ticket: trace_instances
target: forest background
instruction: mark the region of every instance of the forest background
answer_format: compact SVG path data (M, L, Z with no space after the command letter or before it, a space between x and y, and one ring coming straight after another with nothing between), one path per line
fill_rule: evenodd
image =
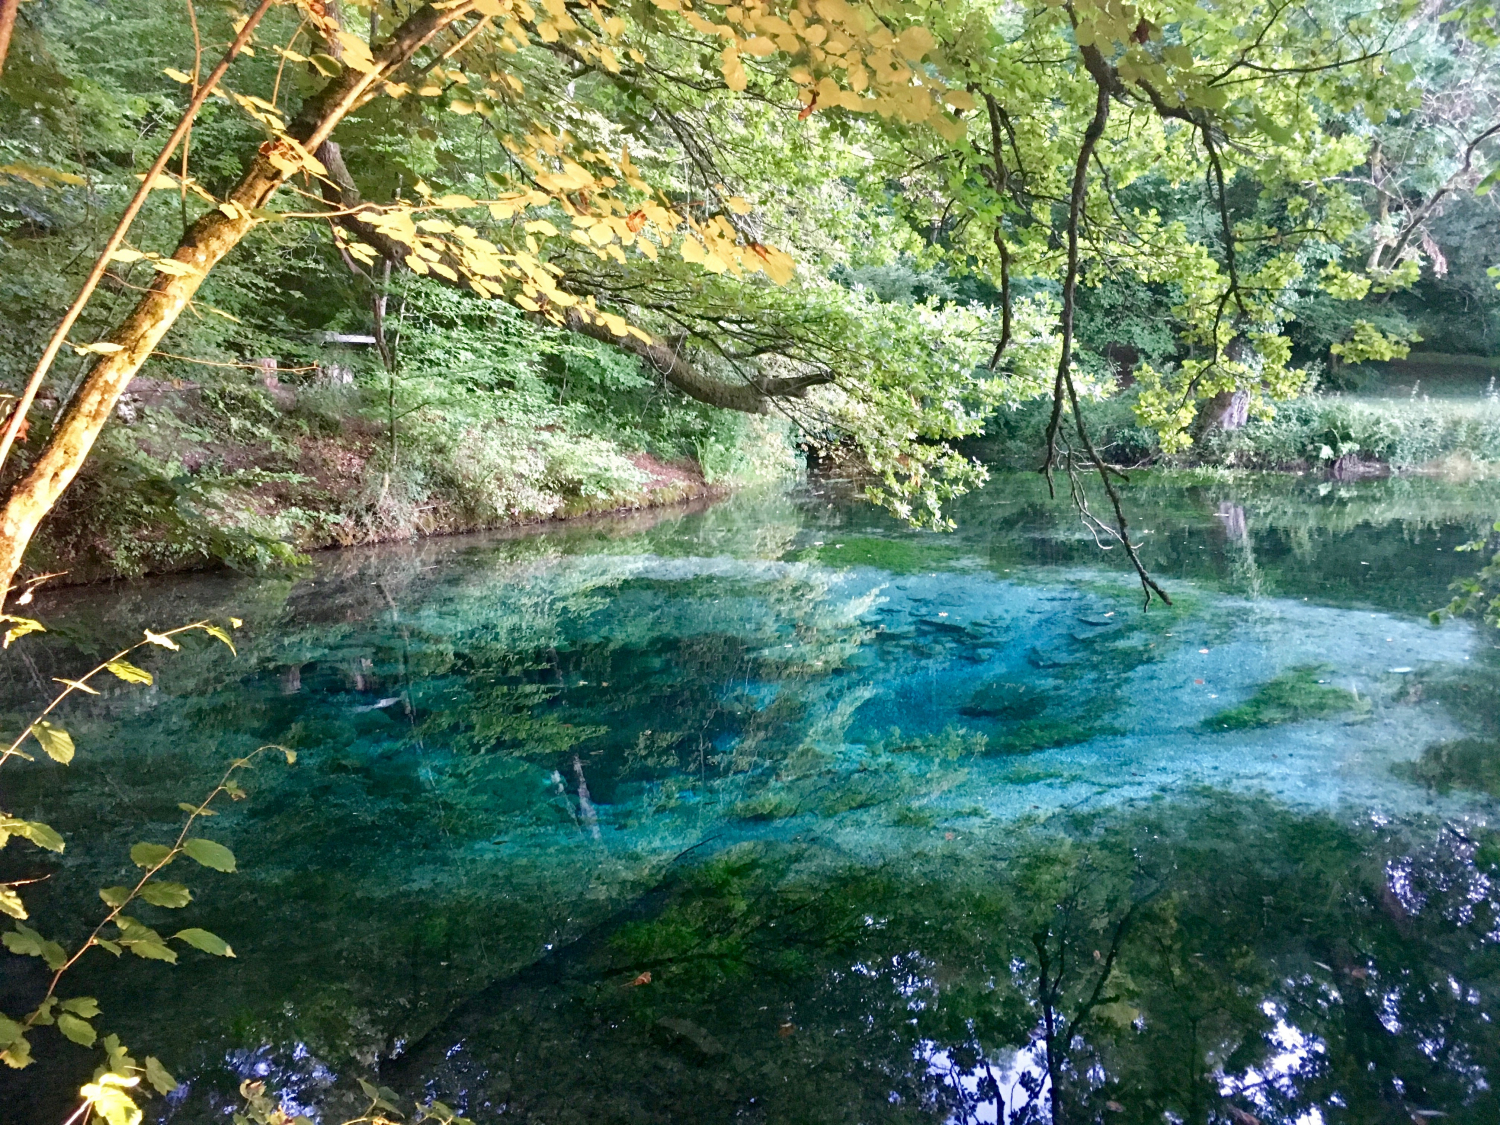
M303 550L660 502L799 471L809 451L859 467L875 499L915 522L941 527L947 499L982 482L987 463L1085 465L1087 435L1070 436L1059 352L1105 463L1314 468L1341 473L1500 459L1500 426L1488 360L1500 354L1494 267L1500 214L1488 189L1500 124L1500 81L1488 11L1466 4L1227 5L1184 18L1114 5L874 5L867 20L845 4L702 9L667 3L479 7L428 47L418 73L353 113L265 207L122 390L85 462L27 554L27 573L67 571L74 580L222 562L252 570L292 563ZM20 395L44 344L206 69L249 14L235 5L37 0L19 5L0 91L0 387ZM413 5L316 3L273 5L154 189L38 391L0 485L13 486L36 460L132 304L166 272L161 260L287 128L296 109L419 10ZM504 251L531 247L559 281L550 301L524 278L474 287L458 242L475 230ZM1082 160L1100 81L1083 29L1120 25L1107 98L1119 106ZM640 197L591 227L590 212L620 178ZM559 313L576 295L617 322ZM1147 64L1176 86L1169 106L1154 91ZM1070 224L1069 192L1077 165L1089 171ZM1426 366L1381 369L1416 344ZM427 247L387 242L403 221ZM1401 382L1400 398L1353 394Z

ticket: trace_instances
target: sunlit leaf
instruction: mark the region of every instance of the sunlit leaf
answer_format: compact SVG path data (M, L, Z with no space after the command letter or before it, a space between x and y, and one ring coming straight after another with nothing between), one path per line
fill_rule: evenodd
M97 689L92 687L82 680L77 680L60 677L53 677L54 681L64 684L71 689L81 691L87 694L94 695L100 694Z
M237 652L233 643L228 633L218 626L210 625L203 625L203 630L209 635L221 640L237 657Z
M139 1078L110 1073L101 1076L96 1082L84 1085L80 1090L80 1094L88 1103L94 1113L103 1118L107 1125L139 1125L142 1120L142 1111L124 1090L139 1084Z
M124 906L130 899L131 889L124 886L113 886L100 889L98 893L100 898L109 906L114 909L118 909Z
M233 958L235 954L229 944L210 932L199 928L189 928L180 931L173 935L174 939L183 941L200 950L213 955Z
M0 912L13 918L24 919L28 917L22 901L18 893L10 886L0 885Z
M8 649L13 641L30 633L47 631L41 623L33 619L19 617L7 614L0 614L0 621L13 622L13 627L7 630L0 648Z
M181 648L179 644L167 636L155 633L149 630L145 630L144 634L146 642L164 647L173 651L177 651Z
M100 1014L100 1009L95 998L91 997L76 997L69 999L61 1000L59 1006L64 1011L69 1012L86 1019L94 1018Z
M62 764L69 764L75 755L75 746L70 736L65 730L46 720L39 720L33 725L31 732L49 757Z
M38 846L54 852L63 852L65 845L63 839L56 831L44 823L28 821L6 816L0 816L0 847L4 844L7 835L15 835L26 839Z
M153 679L150 673L122 659L116 659L107 663L106 668L118 678L130 683L139 683L149 685L153 683Z
M230 849L216 842L200 838L193 838L184 842L182 851L201 865L223 872L232 872L236 869L234 856Z

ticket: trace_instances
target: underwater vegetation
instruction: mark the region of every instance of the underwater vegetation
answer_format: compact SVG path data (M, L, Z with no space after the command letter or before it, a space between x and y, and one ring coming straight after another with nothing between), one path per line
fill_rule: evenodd
M1330 671L1326 665L1294 667L1259 687L1246 703L1225 710L1204 720L1203 725L1207 730L1239 730L1325 718L1352 713L1357 716L1367 714L1371 707L1369 700L1361 698L1353 691L1331 685L1327 677Z
M1415 528L1405 499L1384 510L1358 489L1337 504L1365 504L1350 526L1332 526L1316 490L1274 518L1311 527L1310 567L1250 570L1211 493L1157 491L1186 574L1171 579L1175 605L1142 616L1128 580L1076 566L1072 529L992 510L947 539L897 529L823 496L740 497L716 508L613 526L329 556L303 581L210 577L57 598L25 664L0 665L5 708L22 714L38 688L145 620L235 614L237 657L198 649L140 657L154 684L86 698L65 719L88 753L69 766L18 774L6 800L55 824L70 851L16 877L48 876L27 903L87 916L97 886L121 882L133 841L158 837L223 762L270 741L297 751L296 765L260 776L213 824L240 863L233 880L194 887L193 918L236 949L230 968L182 963L165 993L159 967L129 957L78 984L106 999L125 1042L147 1042L185 1086L161 1120L206 1125L234 1112L247 1076L324 1122L359 1112L356 1078L443 1101L479 1121L1050 1122L1295 1122L1316 1108L1326 1125L1398 1125L1420 1109L1478 1123L1492 1115L1494 950L1488 748L1500 737L1493 664L1472 626L1402 618L1401 605L1443 600L1447 543L1468 517L1451 497L1450 522ZM1344 605L1322 581L1349 566L1362 582L1370 521L1383 512L1406 546ZM804 548L843 553L858 527L915 551L909 570L805 558ZM47 1051L48 1089L75 1090L93 1062L64 1042ZM0 1106L24 1120L61 1120L50 1103L0 1077ZM24 967L0 979L0 1010L18 1009L38 979ZM1264 593L1302 573L1295 598Z

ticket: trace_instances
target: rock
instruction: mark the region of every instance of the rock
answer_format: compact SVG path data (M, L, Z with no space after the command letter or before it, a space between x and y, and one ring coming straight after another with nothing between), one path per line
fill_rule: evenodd
M1078 663L1084 658L1079 654L1050 652L1046 652L1034 646L1028 651L1027 660L1032 666L1041 669L1047 669L1067 667Z
M1050 702L1038 685L999 680L994 680L981 685L973 694L968 702L959 712L965 716L1023 720L1035 718L1047 709Z

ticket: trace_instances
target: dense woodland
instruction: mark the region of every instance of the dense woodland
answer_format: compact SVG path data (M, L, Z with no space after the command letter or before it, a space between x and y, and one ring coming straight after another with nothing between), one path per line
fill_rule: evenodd
M31 0L17 5L0 87L0 384L22 400L5 466L7 573L128 574L217 560L255 568L289 562L302 549L641 504L796 471L811 450L860 467L873 500L924 526L945 526L944 502L987 476L968 438L1000 433L1014 461L1066 474L1168 458L1271 465L1357 451L1402 464L1462 450L1493 459L1494 427L1443 415L1401 424L1330 416L1319 399L1257 446L1214 438L1313 390L1357 389L1367 364L1421 350L1482 356L1500 353L1492 250L1500 216L1488 188L1500 117L1493 19L1480 4L845 4L526 4L488 0L432 6L321 0L258 6ZM43 353L98 258L97 289ZM110 235L138 189L144 205L118 240ZM203 81L229 47L235 59L212 90ZM1099 442L1075 423L1099 411Z

